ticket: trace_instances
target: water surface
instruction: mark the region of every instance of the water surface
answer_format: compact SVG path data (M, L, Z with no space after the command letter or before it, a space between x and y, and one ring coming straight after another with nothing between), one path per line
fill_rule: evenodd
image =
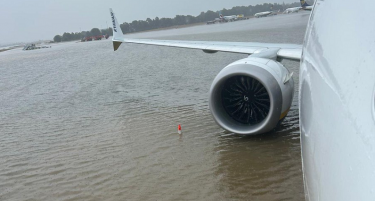
M211 117L208 105L209 88L213 79L221 69L230 63L246 57L247 55L227 53L206 54L201 51L184 49L130 44L123 44L115 53L109 40L80 43L72 42L53 45L52 49L44 49L29 51L13 50L0 53L0 200L291 200L304 200L301 164L298 111L298 62L282 61L294 74L296 92L291 110L282 125L271 133L252 137L234 135L220 128ZM197 40L302 43L309 12L283 15L224 24L208 25L127 35L132 38L151 38ZM177 124L182 124L183 135L177 135Z

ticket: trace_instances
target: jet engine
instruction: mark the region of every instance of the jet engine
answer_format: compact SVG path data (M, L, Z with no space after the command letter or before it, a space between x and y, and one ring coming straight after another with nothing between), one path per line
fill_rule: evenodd
M278 124L287 114L290 108L292 102L294 91L294 83L291 72L280 63L271 59L260 58L250 57L240 60L230 64L220 71L220 72L215 78L211 86L209 98L209 106L214 119L220 126L229 131L234 133L252 135L267 132L275 128Z

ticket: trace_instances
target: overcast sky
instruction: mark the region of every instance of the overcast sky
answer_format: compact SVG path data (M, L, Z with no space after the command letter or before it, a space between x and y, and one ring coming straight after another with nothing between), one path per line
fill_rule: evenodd
M120 23L125 22L130 22L134 20L145 20L148 16L152 19L156 17L173 17L178 14L196 16L202 11L212 10L215 11L236 6L247 5L255 5L261 3L284 3L298 2L298 0L151 0L147 1L143 0L103 0L99 1L95 0L0 0L0 24L1 28L0 35L0 44L6 44L16 42L28 42L38 40L52 40L55 35L67 32L76 32L90 30L95 27L101 29L107 27L107 22L110 27L110 19L109 8L112 7Z

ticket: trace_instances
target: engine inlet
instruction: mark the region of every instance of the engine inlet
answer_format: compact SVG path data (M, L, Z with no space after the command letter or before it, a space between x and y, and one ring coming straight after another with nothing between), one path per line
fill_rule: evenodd
M236 121L240 123L248 125L252 125L257 124L263 121L267 116L270 110L270 98L266 89L257 79L247 76L240 76L234 76L230 78L225 82L223 86L221 95L222 101L223 106L228 115Z

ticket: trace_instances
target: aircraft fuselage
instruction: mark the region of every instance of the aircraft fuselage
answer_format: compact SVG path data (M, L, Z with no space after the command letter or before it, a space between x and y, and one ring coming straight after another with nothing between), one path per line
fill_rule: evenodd
M273 12L271 11L264 11L266 12L261 12L254 14L254 17L260 18L258 17L263 17L273 14Z
M372 9L375 5L374 1L368 1L366 7L360 4L354 4L349 1L330 0L330 1L317 0L311 14L306 33L301 61L299 84L299 95L301 146L306 200L375 200L375 116L375 45L374 40L375 26L367 26L373 23L375 15ZM345 11L356 12L346 16Z

